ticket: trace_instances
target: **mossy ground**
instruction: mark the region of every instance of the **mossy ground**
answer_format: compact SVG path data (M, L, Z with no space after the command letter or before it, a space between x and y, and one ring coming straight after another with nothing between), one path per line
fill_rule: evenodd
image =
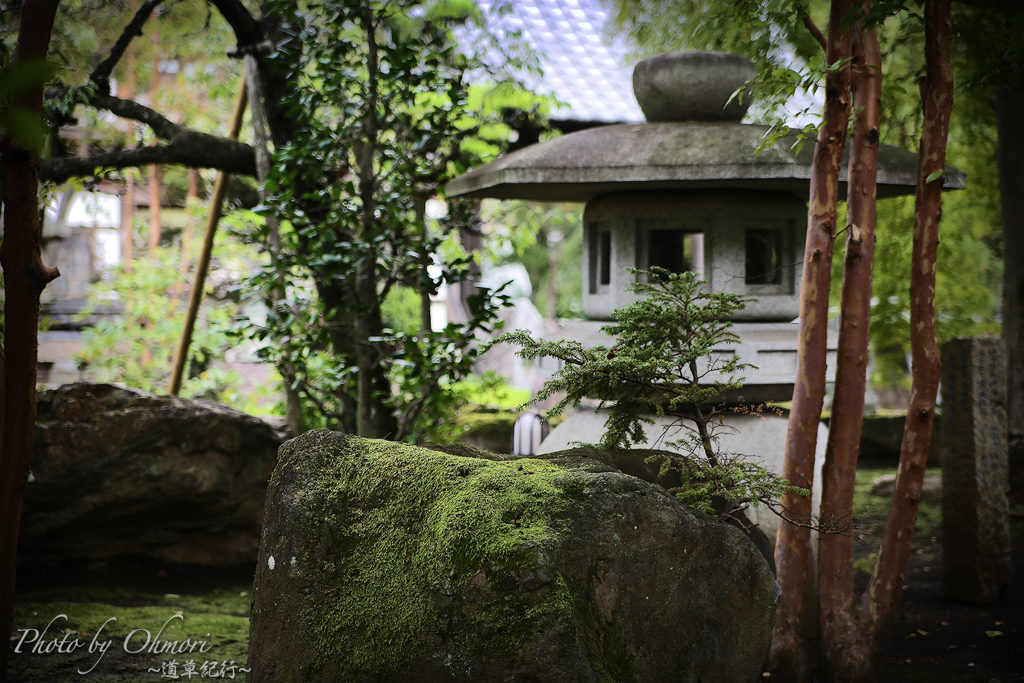
M946 599L943 594L943 546L941 501L925 497L920 507L900 609L883 667L883 683L1024 683L1024 520L1020 503L1016 505L1017 516L1011 517L1011 537L1014 575L1013 582L1005 596L994 604L981 606L965 605ZM896 465L871 462L859 465L855 498L854 526L858 591L867 584L874 556L879 547L889 505L889 497L870 494L872 482L880 476L896 474ZM941 468L929 468L925 476L941 476Z
M78 680L100 683L159 679L173 660L180 676L190 660L198 672L204 664L242 680L247 659L252 568L197 568L158 562L147 558L122 558L117 561L89 566L68 564L41 572L20 571L7 678L13 682L47 683ZM81 646L69 653L34 653L28 638L15 653L23 629L43 630L52 621L43 640L65 639L65 643L81 642ZM125 651L125 638L135 629L148 630L150 638L166 642L205 641L191 652L140 652L148 635L141 630L133 634ZM88 652L94 639L97 644L111 643L101 659L99 651Z
M890 498L886 496L872 495L871 490L875 480L885 475L896 475L897 469L895 465L872 462L861 464L858 468L852 533L855 540L855 567L864 578L871 574L881 541L890 505ZM941 554L941 534L942 524L941 505L939 501L926 499L920 507L915 528L914 547L916 561L926 566ZM941 478L941 468L928 468L925 476Z

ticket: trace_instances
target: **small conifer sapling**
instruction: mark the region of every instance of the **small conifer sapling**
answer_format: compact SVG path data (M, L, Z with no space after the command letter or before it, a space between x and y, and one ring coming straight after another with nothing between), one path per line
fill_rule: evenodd
M751 461L720 450L718 435L725 427L723 412L762 412L763 406L753 407L726 403L726 398L741 389L743 378L735 376L751 366L740 362L736 354L716 352L725 344L738 342L730 321L734 313L744 308L747 300L738 295L710 291L694 272L673 273L656 267L648 271L629 269L638 278L629 288L642 298L612 314L616 322L601 328L614 339L613 347L584 347L580 342L538 340L522 329L499 336L491 344L506 342L519 346L518 356L531 361L543 356L555 358L563 364L538 393L533 402L559 397L547 414L548 419L578 405L586 399L598 399L609 411L599 449L623 450L649 442L644 425L655 425L653 416L674 418L659 440L665 454L651 456L647 462L661 466L661 476L677 474L680 486L670 489L682 502L723 518L737 519L746 507L764 502L774 508L783 492L807 493ZM665 435L681 431L685 432L680 439L670 440Z

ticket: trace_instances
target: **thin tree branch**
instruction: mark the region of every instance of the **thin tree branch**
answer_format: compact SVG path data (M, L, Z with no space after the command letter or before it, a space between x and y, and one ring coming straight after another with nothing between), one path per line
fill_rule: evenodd
M824 535L850 535L852 527L852 521L834 522L827 524L823 523L819 517L816 521L813 516L808 518L802 515L795 517L786 516L795 512L791 508L769 499L759 499L767 508L785 522L796 527L808 529ZM851 515L848 520L853 520Z
M324 417L336 419L339 423L343 420L344 416L343 412L336 412L327 408L326 403L318 398L316 394L319 390L307 381L300 378L297 381L301 390L305 393L307 397Z
M824 50L826 49L827 43L826 37L810 16L804 7L800 6L797 11L804 25L808 30L819 45Z
M90 80L96 83L103 94L109 94L109 80L114 68L124 54L133 39L142 34L142 27L153 11L164 0L148 0L138 11L118 39L107 58L96 67L90 76Z
M87 104L95 108L109 111L120 117L137 121L148 126L159 139L170 140L188 130L172 122L161 114L149 108L134 101L123 99L108 95L93 95L85 98L85 91L80 90L75 94Z

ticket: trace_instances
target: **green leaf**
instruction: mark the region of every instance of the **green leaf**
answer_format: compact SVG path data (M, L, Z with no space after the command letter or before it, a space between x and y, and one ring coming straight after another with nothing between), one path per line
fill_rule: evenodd
M0 98L5 98L11 95L26 91L34 87L40 87L57 73L58 67L42 59L30 59L22 62L17 65L4 70L0 75Z
M932 173L927 176L925 182L930 183L940 178L944 177L945 174L945 170L939 170Z
M0 114L0 131L10 136L23 147L38 153L42 152L47 132L40 118L28 109L20 107L14 107Z

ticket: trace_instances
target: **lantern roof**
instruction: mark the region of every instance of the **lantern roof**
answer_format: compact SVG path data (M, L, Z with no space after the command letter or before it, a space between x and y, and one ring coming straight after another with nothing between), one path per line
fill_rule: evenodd
M601 194L633 190L714 189L743 189L788 192L804 197L808 194L814 140L806 140L798 146L796 131L757 154L769 127L731 122L662 122L656 123L615 125L583 130L521 149L465 174L447 184L447 194L455 196L585 202ZM917 183L918 155L896 146L881 144L878 155L878 197L913 194ZM967 185L964 173L946 166L945 189L962 189ZM840 194L845 199L847 149L840 177Z
M799 131L793 130L772 145L760 150L770 130L767 126L740 122L751 100L742 90L757 74L751 61L729 53L695 53L677 52L639 61L633 73L633 91L649 122L611 125L585 129L517 150L449 182L445 191L451 196L586 202L601 194L641 190L734 189L787 192L803 197L808 195L815 140L800 140ZM877 197L913 194L917 187L918 155L896 146L881 144L878 153ZM946 166L945 189L962 189L967 185L964 173ZM839 192L845 198L847 149L844 153Z

